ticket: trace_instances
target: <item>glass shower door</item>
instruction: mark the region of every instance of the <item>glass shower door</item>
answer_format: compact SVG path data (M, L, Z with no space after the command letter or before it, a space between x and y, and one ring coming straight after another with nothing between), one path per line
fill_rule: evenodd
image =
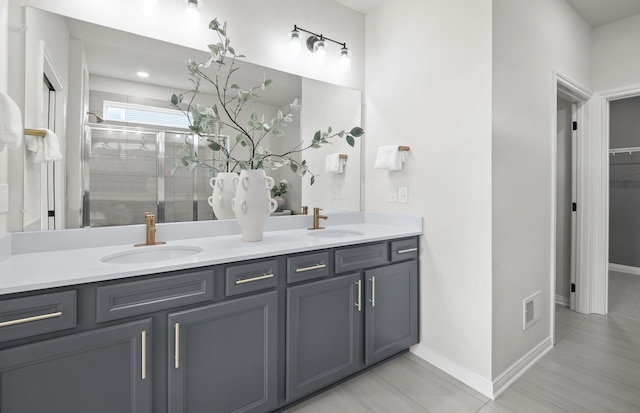
M157 164L159 143L158 133L105 127L91 127L90 138L91 145L88 162L89 174L89 222L91 227L139 224L144 224L144 212L157 212L158 194Z

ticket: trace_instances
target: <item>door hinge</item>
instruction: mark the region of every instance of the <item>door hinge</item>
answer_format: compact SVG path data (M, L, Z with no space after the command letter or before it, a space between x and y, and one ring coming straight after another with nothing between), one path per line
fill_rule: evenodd
M575 212L577 211L577 203L573 202L572 205L572 211Z
M572 130L575 131L576 131L578 127L578 123L577 121L573 121L572 124Z
M575 283L571 283L571 292L574 293L576 292L576 287Z
M49 210L48 213L48 217L55 217L55 211L53 210Z

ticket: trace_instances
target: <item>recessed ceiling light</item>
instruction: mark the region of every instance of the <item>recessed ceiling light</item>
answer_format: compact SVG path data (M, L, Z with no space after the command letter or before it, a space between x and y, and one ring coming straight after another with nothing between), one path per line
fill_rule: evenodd
M149 77L149 73L143 71L139 71L138 73L137 71L137 76L141 77L142 78L147 78Z

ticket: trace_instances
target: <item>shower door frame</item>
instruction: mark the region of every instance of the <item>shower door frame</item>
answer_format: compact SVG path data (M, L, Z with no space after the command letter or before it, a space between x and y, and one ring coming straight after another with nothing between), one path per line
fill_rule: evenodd
M85 123L82 157L83 182L82 187L82 227L91 227L91 196L90 161L92 144L93 130L97 129L131 133L143 133L155 136L157 149L155 156L156 164L156 193L155 208L157 223L166 223L166 193L165 173L166 133L184 134L192 146L195 141L196 135L185 129L165 128L153 128L146 125L142 126L129 124L128 126L100 123ZM198 221L198 204L200 200L198 194L198 179L201 171L196 168L192 171L192 221Z

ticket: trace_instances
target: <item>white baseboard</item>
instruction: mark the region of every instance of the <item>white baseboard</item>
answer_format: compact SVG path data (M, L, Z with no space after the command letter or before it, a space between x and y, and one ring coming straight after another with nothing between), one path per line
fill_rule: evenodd
M502 373L493 381L493 388L494 400L503 392L515 381L541 358L553 348L552 338L550 336L544 340L528 353Z
M420 344L411 348L411 351L417 356L432 364L446 373L459 380L487 397L494 399L493 385L490 381L467 369L453 362L441 355L431 350L424 345Z
M555 299L555 303L561 305L565 306L569 306L570 304L570 302L569 297L565 297L561 295L556 295Z
M640 275L640 268L638 267L628 266L620 264L610 263L608 265L608 269L611 271L620 272L635 275Z
M525 372L532 366L542 357L553 348L552 338L548 337L501 374L492 382L436 353L420 343L410 349L414 354L435 366L460 381L489 398L494 400Z

